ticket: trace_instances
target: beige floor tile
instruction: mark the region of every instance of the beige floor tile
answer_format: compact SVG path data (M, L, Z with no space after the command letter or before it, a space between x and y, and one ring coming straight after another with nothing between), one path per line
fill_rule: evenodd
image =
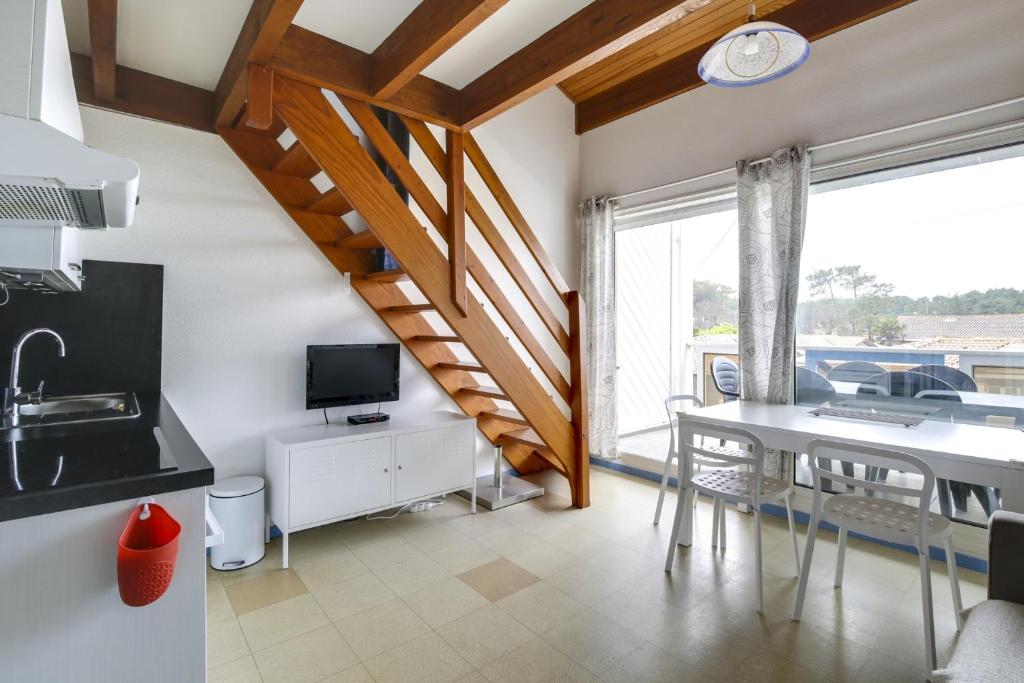
M642 638L647 638L664 629L684 620L687 615L687 610L649 590L642 589L642 584L627 587L603 600L593 608Z
M337 623L338 629L361 660L383 653L430 631L430 627L421 619L401 600L397 599L390 602L345 618Z
M265 555L258 563L240 569L225 571L212 570L225 587L237 582L270 572L282 570L281 537L272 539L266 547Z
M234 612L222 582L216 578L208 578L207 582L206 599L207 623L210 624L234 617Z
M331 530L335 537L347 547L352 548L397 536L398 534L390 528L387 520L368 520L361 518L337 523L324 527Z
M239 623L251 650L255 652L298 636L328 624L329 620L310 593L280 602L244 615L239 618Z
M501 656L533 639L534 634L504 611L492 604L487 605L436 629L443 639L473 666L480 668Z
M855 680L861 683L920 683L927 680L929 673L923 669L911 666L874 650L868 658Z
M758 643L718 628L713 622L694 624L690 620L674 627L667 628L651 637L652 642L695 668L702 671L715 678L723 678L729 674L739 662L756 649Z
M762 648L758 648L747 656L729 675L729 680L739 683L790 683L795 680L804 683L825 683L828 679L794 662L790 661Z
M436 584L424 588L403 598L406 604L434 629L481 608L486 605L491 604L485 597L456 577L451 577Z
M620 660L602 675L601 679L610 683L702 683L714 680L697 669L650 643L646 643Z
M505 553L508 559L540 578L546 578L581 560L577 556L568 553L549 543L542 541L513 552Z
M264 607L307 593L307 588L294 571L288 570L266 573L240 582L231 584L225 588L226 593L235 614L240 616Z
M431 632L364 661L364 665L377 683L404 683L408 681L445 683L456 680L473 672L473 667L435 633Z
M505 555L528 548L542 542L540 538L533 533L511 525L506 524L500 528L477 537L476 540L500 555Z
M357 558L372 570L376 570L425 555L408 541L398 535L394 535L351 547Z
M322 526L290 534L289 539L289 564L293 567L311 562L340 551L344 547L330 526Z
M513 594L535 583L541 579L506 558L500 558L494 561L458 575L458 578L485 597L494 602Z
M375 683L372 677L362 664L358 664L354 666L323 679L322 683Z
M250 651L237 619L231 618L207 625L207 668L212 669L249 655Z
M610 543L611 539L607 537L576 524L565 524L560 526L555 530L542 535L542 539L566 552L579 556L589 556L600 551Z
M452 576L450 572L435 561L424 555L377 570L374 572L387 586L399 596L407 595L426 587L442 581Z
M444 547L431 551L429 556L454 574L459 574L498 559L499 555L479 542L466 536Z
M585 605L555 588L545 581L538 583L495 603L502 609L536 634L541 634L577 615L587 609Z
M459 679L457 683L487 683L487 679L478 671L474 671Z
M630 578L617 574L613 569L590 563L583 563L571 566L549 577L545 580L555 587L589 606L595 605L610 595L624 588L631 582Z
M598 680L589 671L569 657L539 638L535 638L482 668L481 672L492 683L518 682L525 683L551 683L556 681L560 683L585 682Z
M367 573L314 592L314 598L331 620L337 622L356 613L387 603L397 596L379 577L372 573Z
M468 538L467 536L449 525L432 520L406 525L395 529L399 534L420 550L428 553L436 549L448 546Z
M617 662L642 645L643 640L624 627L602 614L593 610L588 610L555 627L543 635L543 639L584 666L594 674L600 675Z
M316 591L325 587L359 576L368 572L368 568L349 550L346 548L321 558L295 567L294 571L310 591Z
M480 511L474 515L466 515L449 520L448 525L467 536L476 540L500 530L511 526L500 519L500 511Z
M332 624L322 627L255 653L254 658L265 683L299 683L320 681L325 677L344 670L358 663L358 659L351 649Z
M252 656L247 656L207 671L207 683L262 683L262 679Z

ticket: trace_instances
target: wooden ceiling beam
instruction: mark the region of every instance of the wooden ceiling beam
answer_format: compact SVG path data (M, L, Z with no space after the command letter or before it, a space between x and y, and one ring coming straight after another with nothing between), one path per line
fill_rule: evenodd
M93 93L96 99L107 102L116 100L116 44L117 0L88 0L88 17L92 64Z
M716 37L674 58L619 84L577 103L576 112L576 133L583 133L705 84L697 75L697 67L702 56L720 36ZM799 32L812 42L867 20L908 4L914 0L845 0L841 2L822 2L818 0L796 0L790 4L758 17L761 20L778 22Z
M266 64L290 25L303 0L254 0L215 89L214 118L218 126L228 127L234 123L242 109L247 96L248 67L249 63Z
M77 97L81 104L111 110L208 132L215 132L212 115L214 98L214 92L122 66L116 66L117 97L111 101L97 99L94 85L92 60L87 56L72 52L71 61Z
M369 54L293 24L286 32L269 64L278 73L294 80L388 109L453 130L459 130L460 99L458 90L439 82L417 74L390 98L383 98L373 95L372 88L373 57Z
M463 89L463 126L468 129L478 125L537 93L569 77L630 44L685 16L688 12L686 0L596 0L591 3L473 81Z
M373 52L372 95L384 99L390 98L402 87L416 76L427 66L505 4L508 0L423 0Z

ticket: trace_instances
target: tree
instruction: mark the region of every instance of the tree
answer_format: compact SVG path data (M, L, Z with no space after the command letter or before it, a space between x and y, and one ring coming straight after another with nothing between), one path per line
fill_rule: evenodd
M874 282L876 277L863 272L861 266L855 265L853 266L840 266L835 268L835 275L840 284L841 284L852 292L855 301L858 297L858 292L864 287Z
M831 300L835 300L833 285L836 281L836 271L835 268L819 269L806 276L812 296L821 296L827 291Z
M738 301L735 294L735 290L728 286L720 283L700 280L695 280L693 284L693 325L695 330L714 328L716 325L725 324L735 325L738 320Z

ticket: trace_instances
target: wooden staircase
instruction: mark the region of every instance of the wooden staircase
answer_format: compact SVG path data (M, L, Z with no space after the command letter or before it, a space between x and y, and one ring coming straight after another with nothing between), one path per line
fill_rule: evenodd
M478 427L492 443L500 444L507 459L522 474L552 467L568 479L575 507L589 506L589 472L583 305L578 292L569 290L475 141L468 133L452 133L475 168L546 279L536 284L472 192L463 185L461 157L449 156L424 122L403 116L405 127L448 188L448 210L442 206L367 104L341 97L344 106L427 219L426 230L320 89L274 74L272 91L274 123L266 132L247 128L244 113L233 127L219 127L217 131L288 214L341 273L349 273L354 288L465 413L478 417ZM530 326L477 254L463 240L461 206L505 272L501 279L513 281L539 323ZM385 246L402 266L398 269L375 273L369 249ZM360 215L370 230L354 233L341 216L353 210ZM532 329L552 338L547 343L570 369L566 376ZM311 180L322 170L334 186L322 193ZM555 310L538 288L550 285L558 295ZM286 127L297 140L286 148L277 139ZM480 294L464 289L467 278Z

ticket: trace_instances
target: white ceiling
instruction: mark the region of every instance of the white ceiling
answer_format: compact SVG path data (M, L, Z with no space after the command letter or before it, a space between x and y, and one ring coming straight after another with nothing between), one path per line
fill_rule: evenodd
M251 4L251 0L121 0L118 4L117 57L118 64L208 89L214 88ZM592 0L511 0L424 71L425 75L460 88L589 3ZM418 5L418 0L305 0L295 19L295 24L370 53ZM89 55L87 0L62 0L71 50Z

